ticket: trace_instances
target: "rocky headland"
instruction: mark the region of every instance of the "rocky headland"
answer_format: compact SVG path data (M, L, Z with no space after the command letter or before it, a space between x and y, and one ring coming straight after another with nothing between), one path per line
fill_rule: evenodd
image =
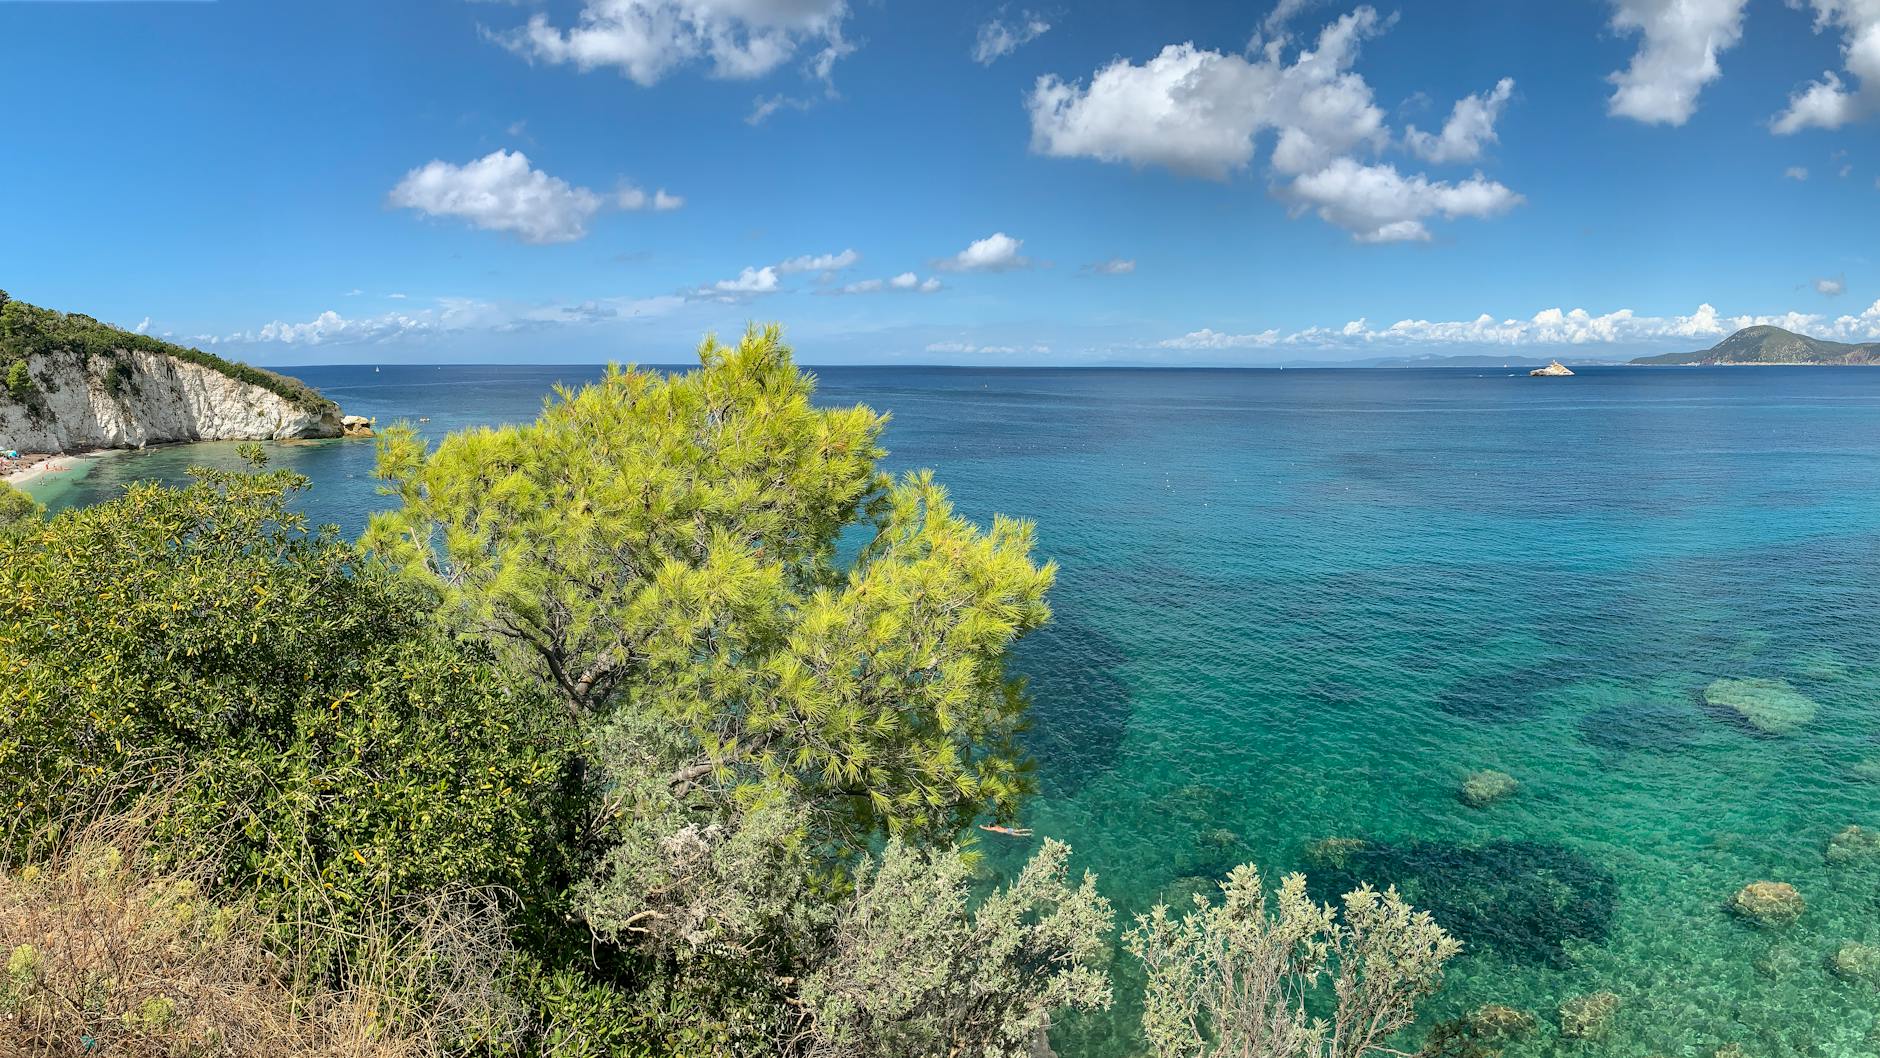
M51 454L210 440L279 440L343 436L342 420L338 406L297 380L101 323L87 316L57 312L10 299L0 291L0 452Z

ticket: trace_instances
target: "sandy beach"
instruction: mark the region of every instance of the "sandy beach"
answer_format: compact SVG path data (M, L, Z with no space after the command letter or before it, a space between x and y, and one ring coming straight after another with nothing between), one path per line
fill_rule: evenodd
M16 487L23 487L49 475L69 472L91 457L84 455L23 453L17 458L0 457L0 479Z

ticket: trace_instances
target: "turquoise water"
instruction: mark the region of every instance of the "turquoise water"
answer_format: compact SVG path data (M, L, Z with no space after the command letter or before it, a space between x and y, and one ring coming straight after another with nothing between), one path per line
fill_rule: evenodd
M1025 643L1017 662L1033 681L1042 790L1025 823L1071 842L1125 916L1248 859L1274 871L1308 868L1307 843L1332 836L1369 842L1342 872L1320 863L1314 882L1328 893L1354 872L1395 881L1468 941L1431 1019L1496 1001L1537 1014L1543 1028L1509 1055L1704 1056L1735 1043L1751 1058L1875 1054L1880 990L1833 977L1825 961L1844 940L1880 944L1880 869L1825 864L1826 841L1849 823L1880 828L1880 746L1880 370L1776 369L1593 369L1561 382L1468 371L1024 371L823 369L821 398L889 410L894 467L934 466L967 512L1035 518L1042 552L1062 564L1052 627ZM551 382L591 378L590 368L307 369L302 374L355 413L430 418L430 431L531 417ZM314 478L309 512L353 532L376 504L367 443L278 446L276 460ZM231 445L110 456L41 490L54 503L90 502L135 476L175 477L189 462L235 461ZM1702 701L1715 679L1782 679L1820 706L1811 722L1773 737ZM1794 883L1808 904L1790 929L1755 929L1724 909L1738 887L1761 878ZM1589 1043L1560 1038L1553 1011L1565 997L1605 989L1624 998L1607 1038ZM1117 1013L1063 1028L1064 1055L1128 1055L1128 988ZM1477 810L1457 799L1462 779L1482 767L1508 772L1522 785L1509 799ZM1009 869L1026 850L1007 843L993 857Z

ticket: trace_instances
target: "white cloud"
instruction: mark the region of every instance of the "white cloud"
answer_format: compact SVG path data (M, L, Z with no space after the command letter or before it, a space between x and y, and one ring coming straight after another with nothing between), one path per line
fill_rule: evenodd
M833 272L851 267L860 260L860 254L851 248L838 253L815 255L803 255L780 262L776 267L781 274L793 274L807 272Z
M425 215L460 218L481 229L513 233L524 242L540 244L567 242L583 238L593 217L605 208L671 210L683 205L683 199L661 189L651 196L628 184L610 198L532 168L525 153L500 149L462 166L436 159L407 173L388 195L389 205L417 210Z
M744 120L753 126L761 124L782 109L806 110L815 104L813 99L794 97L782 94L778 94L768 97L759 97L754 100L753 110Z
M478 228L511 232L530 244L574 241L585 236L587 223L604 204L600 195L531 168L524 153L500 150L462 166L436 160L409 172L392 190L388 199L393 206L415 209L427 215L463 218Z
M988 65L1048 32L1052 26L1041 17L1031 12L1024 12L1009 25L1002 16L991 20L979 27L972 55L973 60L983 65Z
M999 272L1029 267L1032 262L1020 254L1023 242L1002 232L996 232L988 237L974 241L966 249L951 257L936 263L936 267L951 271L970 272Z
M929 277L924 280L911 270L886 279L874 278L859 281L825 291L830 294L851 295L890 292L909 292L925 294L934 293L942 289L942 282L936 277Z
M758 267L744 267L736 278L722 280L694 292L694 298L731 302L776 292L781 288L777 265Z
M1118 257L1085 265L1083 270L1090 273L1100 275L1125 275L1133 273L1136 267L1136 262L1132 259L1126 259Z
M1641 32L1643 39L1628 68L1608 77L1616 87L1609 102L1608 113L1652 124L1683 125L1695 113L1702 88L1722 75L1718 55L1736 45L1742 36L1743 16L1747 0L1613 0L1612 28L1622 33Z
M1291 19L1307 7L1314 0L1280 0L1262 23L1261 29L1264 36L1277 38L1283 35L1286 26Z
M151 317L147 316L133 329L136 334L146 334L148 333L152 323Z
M1791 95L1787 109L1772 121L1771 129L1778 134L1791 134L1807 128L1835 129L1880 113L1880 0L1808 0L1815 13L1815 32L1837 27L1842 33L1844 68L1858 83L1850 89L1835 71L1824 71L1822 78ZM1790 6L1800 7L1803 0L1789 0Z
M1369 242L1428 239L1427 217L1492 217L1523 201L1520 195L1482 176L1457 184L1401 175L1394 166L1364 163L1356 156L1390 149L1394 140L1366 80L1353 69L1362 42L1390 26L1372 7L1362 6L1324 26L1312 46L1287 60L1289 38L1277 37L1247 56L1200 49L1191 44L1170 45L1141 65L1120 58L1096 72L1087 85L1041 76L1028 100L1034 152L1164 168L1186 175L1223 180L1251 166L1260 136L1272 132L1271 171L1278 195ZM1506 78L1487 93L1459 101L1441 133L1409 130L1403 145L1435 162L1478 158L1514 88ZM1283 4L1274 13L1280 24L1302 5Z
M671 194L661 187L650 195L640 188L629 185L623 187L615 194L615 203L621 210L638 211L650 208L656 211L671 211L681 208L684 203L683 197Z
M490 36L526 59L554 64L571 63L583 72L609 66L640 85L652 85L677 69L696 62L709 62L711 76L737 80L764 76L805 52L807 73L826 82L835 62L852 50L841 34L849 11L846 0L586 0L574 25L565 29L552 24L546 14L534 14L524 27Z
M1278 344L1281 340L1280 332L1270 329L1262 332L1241 334L1223 333L1207 327L1175 338L1163 340L1157 344L1162 348L1197 350L1215 350L1270 347Z
M352 288L343 295L349 297L362 295L365 292L360 288Z
M1809 169L1799 166L1791 166L1784 170L1784 177L1798 182L1807 180L1809 176Z
M950 341L929 343L923 350L930 353L994 355L1010 355L1025 352L1042 355L1050 353L1050 346L1042 344L1034 344L1027 349L1012 345L980 345L968 342Z
M649 298L610 298L571 303L557 303L514 306L467 298L440 298L431 307L350 318L328 309L310 320L295 322L275 320L256 328L227 335L198 335L190 339L200 344L278 344L287 345L372 344L474 331L510 332L560 326L649 318L673 311L685 302L675 295Z
M1252 58L1196 48L1193 44L1170 45L1140 66L1120 58L1095 73L1087 87L1048 75L1040 77L1029 100L1033 150L1044 154L1165 167L1183 174L1222 180L1251 164L1257 136L1270 129L1278 134L1272 163L1283 172L1297 174L1364 145L1381 146L1386 137L1382 114L1363 78L1350 70L1362 40L1379 32L1383 21L1367 5L1324 27L1315 47L1286 64L1281 42L1273 42Z
M1479 159L1486 144L1497 142L1495 126L1501 112L1512 97L1514 86L1513 78L1502 78L1490 92L1467 96L1456 102L1440 133L1432 134L1419 130L1413 125L1407 128L1404 136L1406 145L1411 151L1432 164L1473 162Z
M1837 297L1845 293L1846 289L1845 279L1841 277L1826 277L1814 280L1814 286L1818 293L1828 297Z
M1596 316L1583 309L1546 309L1528 318L1497 318L1488 314L1461 321L1402 320L1384 327L1375 327L1362 317L1338 327L1313 327L1290 333L1273 330L1235 334L1205 328L1156 343L1164 349L1209 350L1288 347L1341 348L1380 346L1437 346L1484 347L1638 345L1717 340L1748 326L1771 325L1821 338L1846 341L1880 341L1880 300L1862 312L1835 317L1793 311L1777 315L1722 315L1708 302L1689 315L1662 317L1642 316L1627 308Z
M1428 240L1431 236L1423 221L1434 216L1488 218L1503 214L1523 201L1522 196L1478 174L1458 183L1432 181L1421 175L1403 176L1391 165L1365 165L1343 157L1321 171L1301 175L1284 192L1298 207L1311 209L1328 222L1350 231L1358 242L1376 243Z

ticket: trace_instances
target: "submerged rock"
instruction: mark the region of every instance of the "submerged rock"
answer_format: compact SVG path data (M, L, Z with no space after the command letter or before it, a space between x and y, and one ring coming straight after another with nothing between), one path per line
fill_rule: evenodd
M1781 979L1789 976L1801 969L1803 960L1794 948L1784 945L1771 946L1753 961L1754 968L1763 976L1773 979Z
M1578 722L1580 737L1591 746L1608 751L1662 753L1676 752L1687 748L1696 738L1701 719L1692 708L1650 703L1639 703L1608 706L1582 716Z
M1489 949L1510 960L1554 966L1566 966L1568 941L1604 942L1610 930L1618 889L1614 876L1574 849L1537 842L1501 841L1474 847L1442 842L1361 842L1323 850L1341 858L1307 872L1310 891L1316 900L1330 902L1366 881L1378 888L1395 886L1408 902L1428 913L1472 951Z
M1506 773L1496 770L1488 769L1473 773L1465 779L1459 792L1459 798L1465 804L1473 808L1485 808L1513 794L1519 787L1518 781Z
M1860 781L1880 783L1880 756L1871 756L1861 760L1849 767L1849 775Z
M1161 889L1156 898L1156 902L1167 906L1172 917L1178 918L1196 909L1196 897L1211 900L1220 891L1216 879L1199 875L1186 875L1176 879Z
M1712 1058L1748 1058L1740 1044L1730 1043L1715 1049L1712 1053Z
M1824 861L1830 865L1847 865L1880 859L1880 832L1855 825L1849 825L1829 839L1824 855Z
M1791 925L1800 918L1807 904L1797 889L1789 883L1765 881L1757 881L1744 886L1731 898L1729 906L1735 913L1761 926L1770 927L1785 927Z
M1603 1036L1610 1028L1611 1019L1622 1004L1621 997L1609 991L1602 991L1573 997L1560 1004L1558 1014L1561 1036L1572 1039L1595 1039Z
M1854 942L1848 942L1841 945L1828 960L1828 967L1833 974L1845 981L1871 985L1880 985L1880 947Z
M1849 664L1834 652L1824 649L1806 652L1796 657L1791 666L1793 672L1804 679L1825 682L1837 681L1846 678L1851 670Z
M1365 839L1346 837L1329 837L1308 843L1304 851L1304 858L1310 866L1338 869L1346 867L1351 857L1367 847Z
M1813 719L1818 709L1817 703L1797 691L1784 680L1749 678L1716 680L1704 690L1704 701L1712 707L1732 713L1754 729L1770 735L1791 735Z
M1532 1014L1499 1004L1488 1004L1478 1008L1463 1019L1473 1038L1485 1042L1497 1043L1515 1041L1530 1035L1536 1028L1537 1020Z

